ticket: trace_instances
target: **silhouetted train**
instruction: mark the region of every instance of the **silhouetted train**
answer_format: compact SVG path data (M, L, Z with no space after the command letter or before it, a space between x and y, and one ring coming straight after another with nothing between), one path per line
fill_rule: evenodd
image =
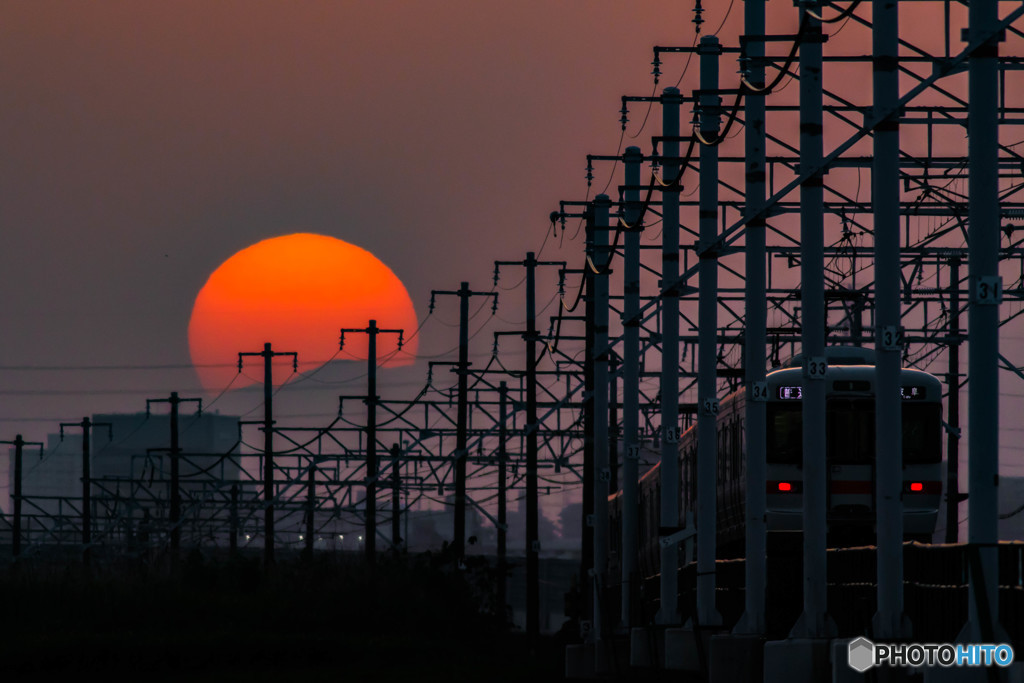
M826 354L826 450L828 486L828 530L830 541L874 542L875 516L875 371L873 350L853 347L828 347ZM902 400L904 533L907 540L930 541L935 527L942 486L941 474L942 392L940 381L926 372L903 368L899 373ZM801 531L802 523L802 359L798 356L785 366L767 373L766 436L766 522L769 533ZM717 542L720 558L741 554L745 532L744 500L746 488L745 389L741 388L722 400L717 418ZM654 465L639 479L639 579L660 572L659 532L661 479L659 465ZM680 526L695 526L696 488L696 425L684 432L679 443ZM610 531L609 583L620 582L621 524L621 490L609 497Z

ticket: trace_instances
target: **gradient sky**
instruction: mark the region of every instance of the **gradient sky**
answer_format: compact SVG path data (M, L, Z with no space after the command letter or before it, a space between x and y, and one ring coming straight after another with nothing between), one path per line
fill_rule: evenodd
M586 152L616 150L618 96L625 91L650 92L650 47L689 36L688 9L676 2L652 2L627 10L616 2L331 2L3 2L0 41L0 217L4 226L0 259L3 366L161 365L188 364L186 327L194 298L210 273L231 254L266 237L301 230L330 234L372 251L403 279L422 318L432 289L456 289L461 279L488 290L494 259L517 258L540 245L557 200L582 195ZM77 415L115 407L82 398L4 403L0 429L11 431L11 418ZM113 376L71 374L33 374L30 383L72 390L105 389ZM1 382L26 388L27 375L4 371ZM141 384L165 394L172 386L154 376ZM183 390L199 384L187 375L172 378ZM450 330L424 343L450 346Z
M422 321L432 289L457 289L463 279L479 290L490 290L494 259L514 260L540 248L559 200L584 200L586 155L617 153L620 95L651 95L651 46L693 44L692 2L597 0L295 2L123 0L88 3L0 1L0 321L0 438L42 439L62 421L93 413L143 410L147 396L204 395L189 362L187 327L194 298L214 268L237 251L271 236L300 231L329 234L370 250L405 282ZM456 345L457 302L441 299L436 319L422 329L421 354L440 354ZM705 1L705 34L723 24L722 40L735 44L742 22L743 1ZM904 19L904 35L938 53L942 50L940 15ZM769 2L771 30L794 33L798 19L791 2ZM337 400L323 390L282 414L330 414ZM852 29L833 40L830 49L870 52L869 34ZM869 66L834 75L860 93L871 84ZM225 398L217 407L239 413L258 408L257 394ZM545 257L579 261L579 241L548 245ZM666 56L661 87L676 84L685 58ZM424 362L390 380L407 388L423 381ZM521 291L513 291L505 327L521 321ZM628 133L636 133L645 109L635 104ZM475 341L474 354L488 356L490 333ZM653 125L633 141L649 152ZM723 86L735 82L734 63L724 62ZM141 365L142 370L95 370L85 367ZM686 93L696 87L694 68L681 87ZM606 165L598 169L597 192L609 175ZM514 284L522 275L510 272L503 283Z
M187 327L194 299L211 272L235 252L268 237L302 230L332 235L369 250L403 279L423 320L432 289L457 289L463 279L479 290L490 290L494 259L517 259L540 247L548 230L547 214L563 199L583 199L586 153L616 153L620 94L651 94L651 46L693 41L689 7L677 2L648 2L629 7L619 1L409 2L106 1L89 3L0 1L0 256L0 393L0 438L43 440L63 421L95 413L143 411L146 400L173 392L210 399L190 366ZM362 379L341 388L320 386L278 402L276 414L309 425L336 411L336 394L361 390ZM458 302L441 298L435 320L422 331L420 353L439 354L457 345ZM383 394L417 389L425 378L425 363L381 375ZM227 394L215 407L235 415L259 410L259 392ZM481 334L473 355L489 355L491 339ZM337 377L362 375L363 363L349 363ZM0 496L7 505L6 464L0 467ZM517 323L523 317L506 308L505 319ZM124 371L107 366L144 366Z

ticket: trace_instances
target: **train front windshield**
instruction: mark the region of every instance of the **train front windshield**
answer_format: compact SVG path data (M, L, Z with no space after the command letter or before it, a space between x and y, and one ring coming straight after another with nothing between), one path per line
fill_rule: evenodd
M940 463L942 457L941 434L942 436L941 405L937 403L912 403L908 401L902 404L902 421L903 463L911 464Z
M869 398L832 398L827 403L826 439L829 461L854 463L872 461L875 455L875 417L874 400ZM941 461L941 405L934 403L914 403L907 401L902 404L902 426L903 458L905 464L934 463ZM767 462L781 464L799 464L802 460L802 406L800 401L770 403L767 407Z
M827 451L829 460L838 463L865 463L873 459L875 452L875 407L874 400L869 398L834 398L827 401L826 413L827 417L826 426Z

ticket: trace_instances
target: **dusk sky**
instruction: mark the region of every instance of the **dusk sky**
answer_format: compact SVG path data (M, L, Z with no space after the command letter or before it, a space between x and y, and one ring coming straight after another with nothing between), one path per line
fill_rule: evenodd
M43 440L59 423L95 413L144 411L146 400L177 392L211 399L190 364L187 330L194 299L213 270L234 253L263 239L299 231L335 236L372 252L402 279L423 322L432 289L454 290L465 280L476 290L490 291L494 260L515 260L541 248L559 200L584 200L586 154L615 154L618 149L620 96L652 94L651 47L693 44L692 2L597 0L298 2L55 2L0 1L0 289L0 439ZM280 415L330 416L338 393L359 391L362 379L343 385L312 386L281 394ZM457 345L458 301L446 297L420 333L420 355L434 357ZM705 34L723 24L722 40L735 45L742 22L743 2L705 1ZM904 21L903 35L941 52L941 18ZM409 393L423 383L426 363L383 372L382 384ZM623 145L636 144L648 153L660 112L634 141L646 108L634 104ZM581 236L574 240L549 237L543 256L579 266ZM769 2L770 29L793 33L798 19L791 2ZM248 391L225 397L214 408L241 414L258 409L262 396ZM498 290L507 301L499 329L521 324L523 289ZM829 47L869 52L871 34L853 25ZM677 83L686 57L665 56L660 89ZM870 66L850 74L835 73L855 92L870 94ZM474 356L487 358L492 340L489 331L473 340ZM735 64L730 56L722 65L723 87L735 84ZM329 377L361 376L362 363L347 363ZM1023 363L1019 340L1005 340L1004 355ZM606 184L611 167L598 166L592 196ZM551 279L537 293L543 307L555 295ZM679 87L686 93L697 87L695 67ZM513 286L522 276L509 268L500 285ZM615 197L619 174L607 192Z
M189 365L187 327L194 299L213 269L237 251L267 237L301 231L325 233L368 249L405 282L421 320L426 316L430 289L457 289L461 280L489 291L494 259L519 259L544 241L548 215L560 199L583 199L586 153L615 153L620 94L651 94L651 46L693 41L689 6L657 1L627 10L619 2L474 2L99 2L4 2L0 42L0 134L5 152L0 162L0 217L4 225L0 265L3 366L0 390L58 393L4 395L0 430L40 438L57 421L105 410L142 410L145 397L199 391L200 383ZM442 352L457 343L454 329L434 324L423 331L422 351ZM79 372L73 368L110 365L185 366L181 371ZM438 308L449 324L457 320L457 304L451 300ZM68 371L16 370L60 365Z

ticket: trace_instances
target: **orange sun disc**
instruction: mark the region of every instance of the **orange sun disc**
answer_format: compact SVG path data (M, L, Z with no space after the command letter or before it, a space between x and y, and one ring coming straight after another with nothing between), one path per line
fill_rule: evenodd
M398 334L385 333L377 335L377 359L385 367L411 364L419 341L412 336L419 324L409 294L400 279L370 252L335 238L309 233L299 233L263 240L231 256L212 273L195 299L188 332L191 357L205 389L218 392L235 379L232 389L263 380L263 360L247 357L244 375L236 379L239 352L261 352L268 341L275 352L298 352L299 371L308 372L334 358L338 360L365 359L369 350L366 333L346 333L344 349L338 353L341 328L366 328L372 319L380 329L402 329L408 341L401 351L397 350ZM274 362L274 383L279 385L291 377L291 359Z

